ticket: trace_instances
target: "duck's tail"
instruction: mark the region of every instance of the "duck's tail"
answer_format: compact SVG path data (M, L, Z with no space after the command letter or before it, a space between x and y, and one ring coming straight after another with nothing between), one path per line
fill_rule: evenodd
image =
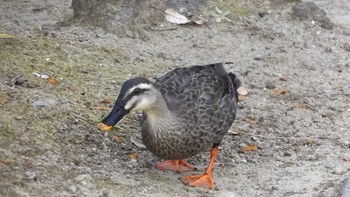
M236 76L236 75L230 72L231 73L228 73L229 76L232 82L235 96L236 98L236 102L238 102L238 96L237 89L241 86L241 82Z

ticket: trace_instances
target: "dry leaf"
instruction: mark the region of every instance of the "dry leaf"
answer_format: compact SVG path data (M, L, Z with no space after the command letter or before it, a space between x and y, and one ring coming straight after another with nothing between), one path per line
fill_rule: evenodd
M104 131L108 131L112 129L112 126L109 126L103 123L99 123L98 125L101 130Z
M241 150L246 151L256 151L257 150L257 146L255 145L249 145L242 147Z
M13 39L17 37L14 35L3 33L0 34L0 39Z
M130 140L131 142L139 148L146 148L146 146L140 141L135 137L131 137Z
M248 90L244 87L239 87L237 90L238 94L242 96L247 96L248 94Z
M48 83L52 85L57 85L57 83L58 83L56 79L52 77L48 77L50 78L47 78Z
M350 157L346 158L344 157L342 160L346 162L350 162Z
M9 159L0 159L0 163L5 164L3 165L8 165L12 163L13 161Z
M100 103L105 104L109 104L113 102L109 99L105 99L100 102Z
M306 144L309 145L315 144L313 143L315 142L311 139L307 139Z
M172 9L168 9L166 10L165 11L165 17L168 22L178 24L186 24L191 22L186 16L179 14L176 10Z
M247 96L238 95L238 101L242 101L246 100Z
M128 155L129 157L130 158L136 160L138 157L138 153L132 153Z
M122 137L118 136L114 136L113 139L115 141L119 143L123 142L122 141Z
M340 83L336 83L334 89L339 89L343 88L343 85Z
M285 94L287 92L283 89L277 89L273 91L272 94L273 95L281 94Z
M280 79L278 80L283 81L287 81L289 79L286 77L282 77L284 76L278 78Z
M0 104L3 105L8 101L8 97L6 93L4 93L0 92Z
M248 118L245 120L249 123L247 124L254 124L254 119L250 118Z
M293 105L293 109L299 109L297 108L302 109L308 109L308 105L302 104L298 102L294 102Z
M103 106L98 106L93 109L98 110L102 111L107 110L107 108Z

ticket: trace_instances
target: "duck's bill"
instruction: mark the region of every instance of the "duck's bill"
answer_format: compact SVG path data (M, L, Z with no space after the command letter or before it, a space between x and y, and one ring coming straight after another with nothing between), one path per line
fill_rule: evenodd
M123 105L122 105L118 102L116 102L116 104L108 116L103 119L99 125L101 129L102 130L107 131L111 129L112 129L112 127L120 121L124 116L128 114L128 111L124 109Z

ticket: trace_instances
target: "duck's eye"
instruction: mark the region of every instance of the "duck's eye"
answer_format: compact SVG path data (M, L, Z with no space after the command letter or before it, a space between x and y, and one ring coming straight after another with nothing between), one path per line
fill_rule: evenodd
M138 95L142 92L141 89L137 88L135 88L133 92L134 95Z

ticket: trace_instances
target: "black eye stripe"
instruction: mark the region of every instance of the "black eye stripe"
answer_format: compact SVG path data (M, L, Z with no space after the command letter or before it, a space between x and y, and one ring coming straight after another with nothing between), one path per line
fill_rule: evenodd
M131 94L134 95L139 95L146 91L146 89L135 88L132 92Z

